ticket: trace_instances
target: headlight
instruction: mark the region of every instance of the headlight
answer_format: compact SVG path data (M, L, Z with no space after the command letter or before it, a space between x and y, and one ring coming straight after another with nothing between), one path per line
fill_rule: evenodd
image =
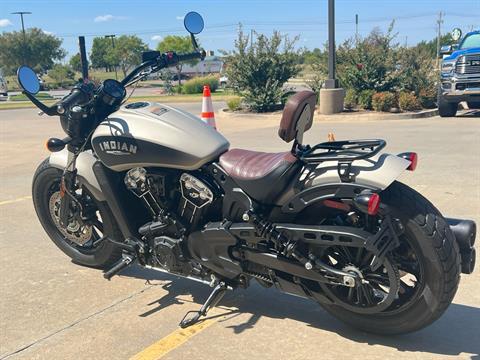
M444 61L442 64L441 69L443 73L451 73L453 70L455 65L455 61Z

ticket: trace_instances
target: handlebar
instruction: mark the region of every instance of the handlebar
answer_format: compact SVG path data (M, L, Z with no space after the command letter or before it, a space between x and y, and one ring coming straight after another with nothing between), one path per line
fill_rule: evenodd
M72 90L72 92L58 102L56 105L57 110L58 114L64 114L66 109L70 109L74 105L87 102L89 99L89 94L84 90L80 87L77 87Z

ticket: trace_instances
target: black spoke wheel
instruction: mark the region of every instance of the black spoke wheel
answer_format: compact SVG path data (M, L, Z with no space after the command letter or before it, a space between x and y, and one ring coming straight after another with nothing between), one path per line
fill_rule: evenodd
M460 277L460 258L458 245L452 232L442 215L430 202L417 192L402 183L394 182L380 194L382 203L388 205L391 212L391 216L402 224L402 232L399 236L400 245L388 254L382 266L384 270L372 272L367 268L370 260L365 250L359 251L352 247L345 246L327 247L322 255L320 247L312 250L331 266L360 274L368 281L368 285L352 289L324 284L312 283L308 285L312 292L322 292L332 303L321 301L320 305L337 318L354 327L365 331L384 335L408 333L426 327L440 317L451 303L457 290ZM315 208L311 213L301 215L309 221L320 212ZM394 281L393 273L398 276L398 282Z
M349 247L338 246L327 248L324 252L323 260L331 266L350 273L360 279L353 287L349 287L342 285L333 285L322 283L319 284L322 289L334 303L350 311L362 314L368 314L377 313L385 310L391 306L397 297L398 292L400 288L400 282L399 271L390 258L386 258L383 264L373 272L367 262L372 259L373 254L362 248L355 248Z
M88 266L103 268L109 267L121 257L121 250L111 242L107 238L121 239L121 234L107 205L98 201L84 188L80 188L74 195L78 202L73 201L68 221L68 226L64 229L59 222L60 194L60 182L62 174L61 170L50 166L48 159L40 164L34 176L32 189L34 206L40 222L52 241L65 253L77 263Z

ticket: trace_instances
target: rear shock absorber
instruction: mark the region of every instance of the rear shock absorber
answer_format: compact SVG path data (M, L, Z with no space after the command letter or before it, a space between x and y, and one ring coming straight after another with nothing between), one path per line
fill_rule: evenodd
M243 214L242 219L247 222L250 222L255 228L258 234L265 239L273 242L277 251L282 252L283 255L289 257L291 256L295 249L295 243L289 241L289 239L279 231L276 228L274 224L264 219L260 216L253 212L253 210L249 210Z

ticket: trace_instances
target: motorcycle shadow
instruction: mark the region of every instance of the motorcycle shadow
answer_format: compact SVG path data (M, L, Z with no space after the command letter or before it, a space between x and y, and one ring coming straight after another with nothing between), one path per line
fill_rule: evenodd
M474 354L473 359L480 355L480 343L477 330L480 323L480 308L459 304L452 304L441 318L429 327L411 334L392 336L380 336L363 332L350 328L334 318L312 301L281 293L274 289L266 289L253 282L247 290L240 289L228 292L218 306L223 312L219 315L207 315L207 318L223 317L218 321L237 335L252 328L263 317L278 319L292 319L322 331L334 332L347 339L370 346L379 345L390 347L403 352L425 352L442 355ZM122 276L141 278L151 282L162 281L158 285L167 291L166 295L146 305L153 308L138 316L144 317L149 316L171 305L187 303L193 301L184 298L190 296L200 309L212 289L203 284L174 276L136 267L132 267L124 272ZM246 321L239 314L251 314Z

